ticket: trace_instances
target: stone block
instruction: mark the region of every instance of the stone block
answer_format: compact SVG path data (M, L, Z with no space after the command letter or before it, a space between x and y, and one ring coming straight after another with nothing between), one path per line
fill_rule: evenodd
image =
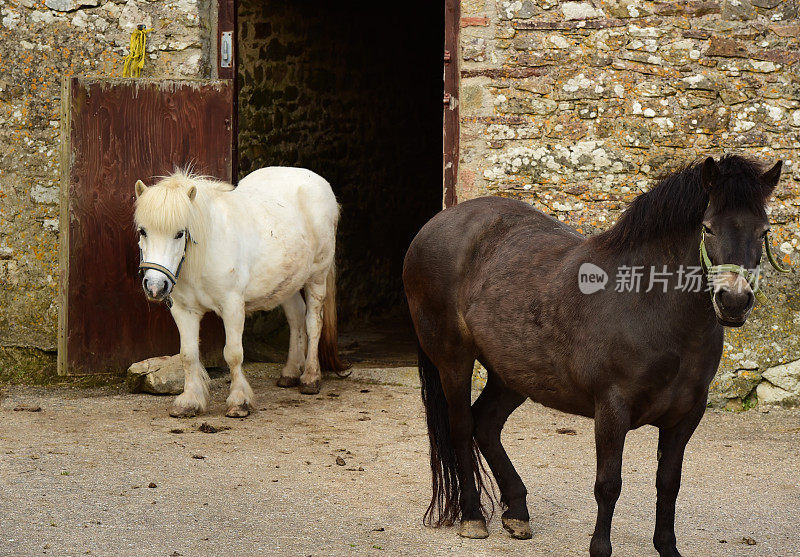
M517 63L522 66L531 67L535 67L557 65L564 63L569 57L567 52L559 50L547 50L543 51L527 52L518 54L517 59Z
M652 7L648 5L649 3L642 2L638 0L608 0L603 3L603 7L607 14L616 18L638 18L653 15Z
M778 64L791 65L800 61L800 51L794 50L787 50L773 49L771 50L759 51L752 53L752 58L759 60L769 61Z
M713 36L710 41L708 49L706 51L706 56L740 57L748 57L748 50L746 46L734 39L725 38Z
M766 406L775 406L794 407L800 405L800 393L787 391L766 381L764 381L758 385L756 392L759 405Z
M482 38L476 38L466 39L466 38L462 40L462 58L465 60L470 60L478 62L484 61L486 53L486 41Z
M100 0L45 0L44 5L55 11L64 12L74 11L81 7L95 7L100 5Z
M555 112L558 106L557 102L551 99L529 96L531 97L514 97L508 98L506 102L501 104L499 108L502 113L515 114L525 114L546 115Z
M754 19L757 15L756 11L750 1L751 0L724 0L722 7L722 17L727 20L744 21Z
M721 9L720 2L715 0L709 1L704 1L690 0L692 1L680 2L675 1L665 2L656 2L654 9L655 14L666 16L690 16L699 17L710 14L715 14L720 13Z
M762 375L764 379L776 386L787 391L792 392L796 394L800 394L800 359L789 363L771 367L764 371Z
M155 394L180 394L183 390L185 377L180 355L154 357L152 358L132 364L127 370L126 381L129 391L133 393L140 392Z
M602 10L595 7L590 2L563 2L561 5L561 9L565 19L568 20L580 20L601 18L605 15Z
M718 375L711 384L709 398L709 402L712 406L719 407L729 407L728 401L742 401L749 396L761 381L762 376L758 371L757 365L753 363L754 364L746 366L753 369L745 369L725 370Z
M796 37L800 36L800 24L774 24L769 26L769 28L772 32L780 37L796 38Z

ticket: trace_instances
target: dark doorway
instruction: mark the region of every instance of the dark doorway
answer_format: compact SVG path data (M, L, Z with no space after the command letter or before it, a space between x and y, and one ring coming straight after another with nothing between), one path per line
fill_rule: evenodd
M339 312L343 346L351 358L403 363L415 360L415 346L402 291L401 272L404 253L417 230L442 207L442 126L444 9L441 3L419 0L398 4L298 0L291 2L240 0L238 8L239 148L240 176L266 165L304 166L328 179L342 206L338 253ZM251 323L251 336L266 336L278 321L274 316L257 316Z

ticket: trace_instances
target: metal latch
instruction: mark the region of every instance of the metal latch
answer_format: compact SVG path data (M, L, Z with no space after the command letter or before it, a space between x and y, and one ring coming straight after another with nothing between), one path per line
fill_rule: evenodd
M220 48L220 67L224 68L228 68L232 67L233 55L232 31L226 31L221 33Z

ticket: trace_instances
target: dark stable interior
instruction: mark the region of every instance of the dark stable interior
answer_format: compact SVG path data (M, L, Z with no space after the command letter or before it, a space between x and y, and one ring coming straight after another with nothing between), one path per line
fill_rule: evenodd
M337 249L340 344L346 357L355 362L410 363L415 359L416 344L405 305L401 277L404 252L420 227L442 207L442 118L444 13L442 4L420 0L404 3L401 10L389 3L306 1L280 2L241 0L239 4L239 176L266 165L300 166L313 170L329 181L342 207ZM287 339L281 311L250 317L244 345L252 359L274 358L275 352L284 350Z

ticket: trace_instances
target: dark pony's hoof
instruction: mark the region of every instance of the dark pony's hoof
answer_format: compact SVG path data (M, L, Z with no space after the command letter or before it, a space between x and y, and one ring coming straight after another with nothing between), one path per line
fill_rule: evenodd
M459 528L458 535L462 537L473 539L486 539L489 535L484 518L479 520L472 520L462 521Z
M169 416L176 418L189 418L197 416L197 410L193 408L189 408L173 405L169 411Z
M280 376L276 383L278 387L289 388L297 386L300 382L299 377Z
M676 545L673 543L671 544L666 544L660 547L656 546L657 552L658 550L659 557L681 557L681 555L677 549Z
M248 404L243 404L241 405L237 405L229 408L226 413L226 416L232 418L242 418L247 417L250 413L250 409Z
M320 392L321 380L317 380L310 383L301 383L299 389L300 394L309 394L307 395L317 394Z
M508 531L513 538L520 539L530 539L532 535L530 524L528 521L503 517L502 520L503 527Z

